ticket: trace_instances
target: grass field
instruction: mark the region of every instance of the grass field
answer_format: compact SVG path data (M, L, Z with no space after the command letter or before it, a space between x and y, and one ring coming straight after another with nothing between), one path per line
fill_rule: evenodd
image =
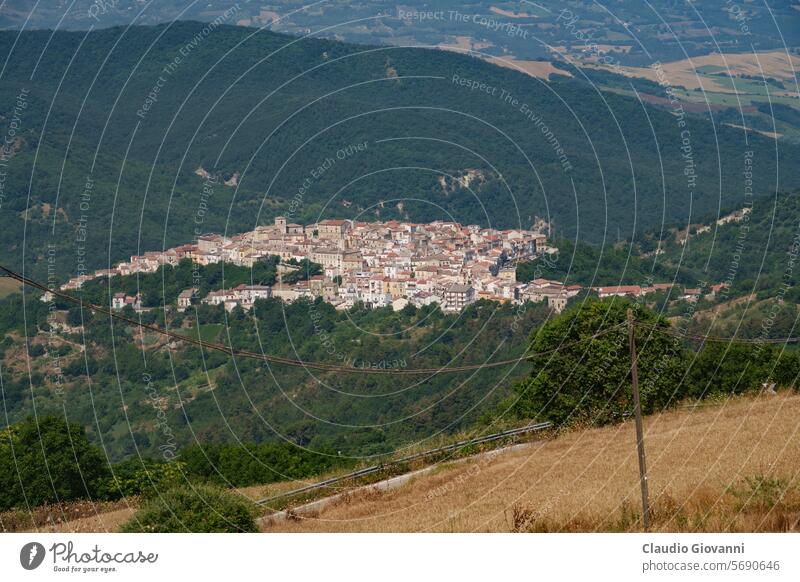
M47 532L114 532L133 515L138 501L134 499L115 502L94 502L85 500L37 507L30 511L16 510L0 512L0 532L34 531Z
M8 277L0 277L0 299L2 299L13 293L20 292L21 290L21 284L15 280Z
M550 441L468 462L446 465L396 490L386 492L362 491L313 515L271 525L267 531L393 532L398 531L640 531L641 506L633 424L629 423L597 429L574 430ZM645 419L648 468L654 528L660 531L800 531L800 422L800 395L788 393L775 396L739 398L720 405L672 411Z
M547 80L554 74L572 77L573 75L567 71L557 68L549 61L516 60L510 57L494 57L487 59L493 64L523 72L531 76Z
M756 53L717 53L662 64L663 80L676 87L681 86L691 91L701 89L706 92L717 93L730 93L765 94L763 83L740 77L744 75L758 79L764 77L787 81L785 90L771 86L770 95L797 98L793 81L795 72L800 64L800 57L789 55L782 51L770 51ZM598 67L657 82L663 81L654 67L626 67L612 68L605 65L593 65Z

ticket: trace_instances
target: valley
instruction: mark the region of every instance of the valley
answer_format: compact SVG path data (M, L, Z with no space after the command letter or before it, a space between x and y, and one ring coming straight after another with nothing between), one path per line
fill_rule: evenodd
M0 197L0 530L7 532L116 532L149 534L163 532L313 533L444 532L536 533L534 545L552 533L732 533L800 531L797 419L800 370L800 165L800 10L791 3L713 1L701 3L479 0L278 2L79 0L66 4L6 0L0 14ZM34 540L12 552L26 571L41 565L45 547ZM242 556L218 553L231 572L251 554L242 542Z

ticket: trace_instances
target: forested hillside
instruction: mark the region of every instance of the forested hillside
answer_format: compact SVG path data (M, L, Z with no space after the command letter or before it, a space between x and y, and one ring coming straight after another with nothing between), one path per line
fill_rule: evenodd
M752 201L744 206L702 216L691 224L666 224L658 229L637 235L631 240L604 246L593 245L561 238L552 242L559 250L558 257L542 262L521 263L517 270L517 280L528 281L535 275L589 286L597 285L641 284L649 278L665 282L673 281L690 286L701 284L726 283L730 288L727 293L732 297L759 291L765 297L776 294L784 285L788 294L785 298L797 302L797 273L794 267L800 243L800 191L781 192Z
M797 148L729 127L715 126L699 117L650 109L635 99L600 92L579 77L554 76L549 83L463 55L433 50L359 46L311 38L300 39L253 29L180 22L152 27L114 28L89 32L1 32L0 47L8 57L0 74L0 112L3 124L14 129L0 215L0 249L3 260L40 275L49 269L60 277L120 260L135 252L165 248L208 232L239 232L284 213L297 223L332 217L439 219L503 226L530 226L534 215L552 219L559 235L595 242L624 239L667 222L680 224L740 203L744 195L745 156L752 152L753 196L771 196L777 187L800 186Z
M4 410L11 424L33 413L34 399L37 414L64 414L89 429L89 436L115 460L138 454L160 458L195 443L248 442L288 442L317 451L335 450L352 456L391 451L404 444L469 427L509 394L511 383L529 372L526 362L470 372L398 376L359 373L366 367L393 370L448 367L519 358L527 346L528 332L552 316L545 305L504 306L481 300L458 315L445 315L436 307L403 310L355 308L347 312L337 311L328 302L300 300L288 305L277 299L259 300L249 315L238 308L227 314L222 306L199 305L183 314L154 309L137 315L128 306L123 315L184 335L258 353L344 366L353 372L323 372L240 357L168 339L135 326L72 306L61 326L48 317L49 307L29 292L25 303L18 293L0 302L0 326L6 335L0 350ZM139 277L143 295L157 297L161 281L166 281L167 293L181 273L161 272ZM87 287L83 298L100 300L109 290L104 280ZM114 289L124 289L137 283L135 276L113 279ZM218 268L203 269L202 278L213 279ZM226 281L237 279L236 267L226 270ZM66 310L71 305L59 299L55 307Z
M741 219L722 224L716 224L716 216L707 216L705 220L689 228L689 235L685 244L676 240L677 229L666 234L662 244L664 254L656 260L670 270L681 268L695 273L698 280L724 282L730 285L729 296L735 296L747 293L759 293L762 298L777 297L795 304L800 303L797 285L798 280L797 257L800 250L800 191L779 193L755 201L748 214ZM655 248L657 237L652 234L643 238L643 248L648 249Z

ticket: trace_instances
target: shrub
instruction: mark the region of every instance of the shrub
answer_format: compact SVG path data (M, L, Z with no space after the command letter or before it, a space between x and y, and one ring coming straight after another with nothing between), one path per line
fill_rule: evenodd
M158 498L149 501L120 529L124 533L156 532L163 533L176 532L198 532L209 533L232 532L257 532L255 506L244 498L230 491L207 485L200 485L192 487L179 487L171 489Z
M518 416L547 419L559 424L583 421L598 424L620 421L631 410L630 359L626 323L628 307L635 308L636 321L649 326L635 329L642 411L647 415L682 399L685 388L682 381L685 368L684 352L678 339L668 335L669 325L664 319L645 309L619 298L608 300L589 300L565 312L532 333L529 360L533 365L531 376L514 386L518 396L516 408ZM603 336L592 338L598 332L605 332Z
M157 495L187 482L187 477L185 471L185 463L176 460L171 462L161 461L155 461L148 459L133 458L114 465L110 482L109 489L114 498L141 495L147 498L156 497Z
M346 460L342 460L328 452L316 453L288 443L240 444L211 444L189 447L181 451L180 459L185 465L188 474L202 481L237 487L274 482L289 479L298 479L326 472L333 468L347 464Z
M729 491L736 500L736 512L753 511L766 514L783 501L790 489L790 484L786 480L760 474L752 476L745 477L743 485L739 487L730 487Z
M212 444L188 447L181 452L180 459L186 466L187 473L201 481L236 487L267 483L289 479L300 479L325 472L348 463L330 454L312 452L288 443L239 444Z
M698 397L738 394L759 390L763 383L773 381L780 387L788 387L794 383L800 370L797 353L787 351L782 353L768 345L758 345L726 344L713 342L705 345L692 363L688 377L689 396Z
M42 356L45 352L44 347L40 344L33 344L30 348L28 353L30 357L38 357Z
M83 498L104 499L108 496L108 466L102 451L89 442L81 425L67 422L54 416L31 418L0 431L0 510L16 507L33 507L46 503L56 503Z
M748 345L713 343L707 344L701 349L692 363L688 377L689 391L690 396L697 398L730 394L740 394L758 388L761 382L766 380L765 361L756 361L753 348Z

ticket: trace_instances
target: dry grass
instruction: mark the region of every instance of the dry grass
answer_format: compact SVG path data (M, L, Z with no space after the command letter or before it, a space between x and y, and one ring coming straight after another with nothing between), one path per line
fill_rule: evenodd
M800 489L786 480L759 475L754 475L721 491L707 486L696 488L687 498L678 500L668 492L663 492L654 499L651 505L651 530L663 532L775 532L800 531ZM556 516L542 516L535 508L516 505L511 509L509 523L512 532L584 532L598 531L629 532L642 530L641 509L637 501L634 505L624 502L616 513L604 514L586 511L561 520Z
M21 291L22 285L17 281L8 277L0 277L0 299L4 298L13 293L17 293Z
M486 456L479 461L447 465L394 491L354 494L314 515L271 525L267 531L344 531L348 532L443 531L630 531L640 529L639 485L633 423L597 429L573 430L553 440L509 452ZM780 531L800 529L800 490L798 483L800 468L800 395L785 395L738 398L716 407L709 406L673 411L645 419L648 468L655 529L666 531Z
M0 531L6 532L29 531L52 532L115 532L136 510L136 500L126 500L115 502L95 502L83 500L55 505L46 505L34 508L30 511L12 510L0 513Z
M697 70L705 66L713 66L722 67L725 74L735 77L745 75L760 78L764 76L789 81L794 78L794 72L800 65L800 57L779 50L756 53L728 53L722 54L716 53L662 64L664 74L669 83L675 86L682 86L689 90L700 89L710 92L735 93L735 89L723 80L715 77L698 74ZM626 75L648 79L655 82L661 81L653 67L637 67L621 66L618 71ZM771 90L772 95L796 96L795 92ZM585 63L587 65L617 71L609 66Z
M253 501L257 501L261 499L271 497L277 495L323 480L334 477L347 471L342 470L312 477L308 479L304 480L285 481L272 483L265 485L255 485L236 488L236 492Z
M52 533L111 533L118 532L121 526L129 520L134 514L137 509L130 507L101 513L96 515L38 528L36 531Z
M554 66L552 62L548 61L518 60L511 57L491 57L486 60L496 65L516 70L527 74L533 77L549 80L551 75L562 75L572 77L573 75L569 72Z
M481 51L493 46L492 43L475 40L475 39L469 36L455 36L447 42L439 44L438 47L445 50L453 50L461 53L471 51Z

